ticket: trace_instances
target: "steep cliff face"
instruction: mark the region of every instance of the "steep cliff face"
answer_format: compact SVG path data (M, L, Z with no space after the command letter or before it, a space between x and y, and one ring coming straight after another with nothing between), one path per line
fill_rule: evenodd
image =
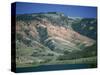
M17 15L16 18L16 46L17 44L16 50L17 56L16 58L18 67L20 65L18 64L34 63L36 66L36 63L41 64L39 63L45 64L49 63L49 62L53 64L53 63L57 61L57 59L61 56L66 56L66 55L70 57L71 54L83 51L84 49L93 45L96 41L93 39L91 39L91 37L80 34L80 32L76 32L77 30L76 31L74 30L75 26L71 26L74 25L74 19L70 19L67 17L63 15L65 14L54 12L50 12L48 13L41 13L35 14ZM76 58L78 58L81 56L79 55L80 56Z

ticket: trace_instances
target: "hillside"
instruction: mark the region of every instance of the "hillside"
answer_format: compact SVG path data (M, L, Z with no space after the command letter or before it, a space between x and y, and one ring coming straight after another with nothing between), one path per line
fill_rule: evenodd
M73 59L84 58L84 56L87 51L88 46L89 47L92 47L96 42L96 36L93 36L95 32L94 32L92 36L92 30L96 30L96 26L95 28L90 28L90 30L86 31L84 31L85 29L82 30L83 25L82 27L81 22L80 25L79 24L79 22L84 21L82 22L86 23L85 21L84 22L85 18L80 20L81 19L76 19L70 18L66 16L65 17L63 13L54 12L50 12L46 13L39 13L29 14L17 15L16 18L16 59L17 67L27 67L31 65L32 66L48 64L48 63L53 64L56 62L59 63L57 62L63 61L58 59L60 58L58 57L63 57L63 55L65 59L64 60L71 60L71 58L68 59L66 58L73 56L74 55L76 56L77 54L77 58L73 58ZM88 20L89 24L89 26L91 25L92 27L92 23L90 24L91 21L95 22L94 21L94 19L90 19L92 20ZM93 57L97 55L95 53L95 55L89 54L91 55L86 57ZM93 51L96 52L96 46ZM91 53L91 51L89 48L89 52ZM87 23L86 25L88 27ZM78 25L75 24L77 24L78 22ZM78 26L80 27L79 29ZM87 18L86 20L87 22ZM81 29L82 31L80 31ZM84 50L85 48L86 50Z
M98 38L96 38L97 34L96 31L97 33L97 19L93 18L86 18L84 19L84 18L79 21L73 22L72 26L74 30L80 33L81 34L91 38L95 40Z

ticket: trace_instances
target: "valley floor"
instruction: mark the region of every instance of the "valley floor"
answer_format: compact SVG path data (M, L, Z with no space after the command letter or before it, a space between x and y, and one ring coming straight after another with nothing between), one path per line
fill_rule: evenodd
M81 58L77 59L67 60L57 60L53 61L55 60L44 63L34 63L36 64L32 63L23 64L25 63L18 64L20 63L18 63L16 64L17 68L28 67L37 67L41 65L51 65L64 64L88 64L92 67L96 67L97 65L97 57L95 56L93 57Z

